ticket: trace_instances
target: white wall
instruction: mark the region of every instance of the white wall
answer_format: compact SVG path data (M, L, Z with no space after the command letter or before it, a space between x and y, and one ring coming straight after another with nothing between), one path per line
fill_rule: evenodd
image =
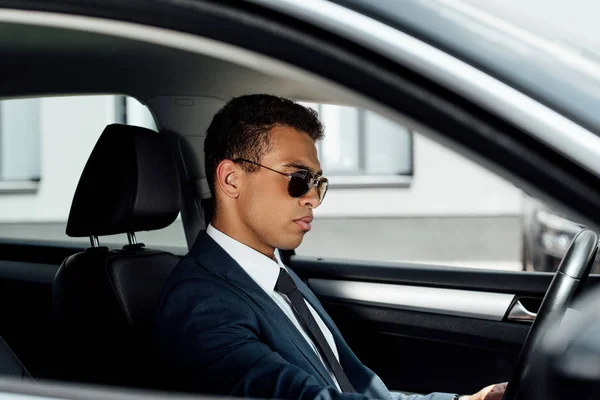
M318 217L379 216L482 216L517 215L520 211L520 191L508 183L473 163L420 135L415 135L414 146L414 165L415 175L410 188L352 189L331 188L325 202L315 213ZM43 99L41 103L41 182L37 194L15 195L0 195L0 222L57 222L66 221L76 185L88 157L99 136L106 125L115 121L115 99L111 96L78 97ZM146 125L148 116L129 108L132 124Z
M40 113L41 181L36 194L0 195L0 222L53 222L66 221L78 180L92 149L105 126L115 120L115 105L113 96L88 96L84 97L66 97L41 99Z
M325 202L315 212L315 216L326 217L371 216L494 216L517 215L521 212L521 191L508 182L467 159L421 135L415 133L414 142L414 177L410 188L348 189L329 189Z
M40 99L20 99L0 103L0 180L28 180L38 178L41 170L40 159L39 133L40 127L39 113L40 109Z

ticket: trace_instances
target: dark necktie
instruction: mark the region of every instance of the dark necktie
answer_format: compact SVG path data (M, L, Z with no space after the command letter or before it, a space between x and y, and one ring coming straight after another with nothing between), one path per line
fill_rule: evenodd
M356 392L339 363L317 323L306 304L303 296L298 289L294 281L284 268L280 268L279 276L275 286L275 290L287 296L291 302L293 310L299 320L305 328L319 349L322 357L326 360L338 382L343 392L355 393Z

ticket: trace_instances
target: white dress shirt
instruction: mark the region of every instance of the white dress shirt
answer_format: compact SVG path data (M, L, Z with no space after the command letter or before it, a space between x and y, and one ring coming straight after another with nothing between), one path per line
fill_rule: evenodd
M296 317L292 309L290 300L284 295L274 290L279 274L280 268L287 269L282 262L278 251L274 251L277 262L246 245L230 237L209 224L207 228L206 233L222 247L244 270L273 300L289 318L323 363L337 387L341 391L338 383L330 367L324 362L322 357L315 345ZM335 342L331 333L318 314L309 303L305 300L307 306L317 323L338 361L339 357Z

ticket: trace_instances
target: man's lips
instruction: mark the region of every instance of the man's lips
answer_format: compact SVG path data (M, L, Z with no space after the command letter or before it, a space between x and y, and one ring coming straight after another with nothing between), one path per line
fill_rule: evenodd
M311 230L311 222L313 221L313 217L307 216L309 217L305 217L298 219L294 220L303 230L307 232Z

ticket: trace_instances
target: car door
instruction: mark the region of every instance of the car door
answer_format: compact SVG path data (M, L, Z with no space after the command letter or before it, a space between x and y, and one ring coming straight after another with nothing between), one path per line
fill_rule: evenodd
M458 94L413 65L401 64L338 33L333 33L293 15L245 4L216 6L210 3L198 2L174 5L166 2L144 6L131 2L100 6L100 2L76 2L70 7L64 3L22 2L19 6L45 11L61 12L128 20L222 40L287 62L349 87L387 109L389 115L402 115L434 136L447 141L451 147L468 154L506 177L530 187L577 213L586 214L591 226L597 225L599 180L588 168L544 142L525 128L479 103L477 98ZM522 298L532 312L550 283L552 274L461 269L439 266L412 265L395 261L355 261L330 259L327 255L310 257L299 254L290 257L287 263L305 279L322 301L359 357L381 375L392 389L420 392L435 390L470 392L490 383L509 379L512 368L528 329L527 322L510 321L507 317L516 299ZM65 245L55 244L44 250L42 245L33 244L8 260L24 265L32 252L41 256L35 263L57 265L49 255L74 250ZM356 233L359 237L369 235L369 230ZM184 218L184 226L197 226ZM0 4L16 7L15 3L8 1ZM7 242L9 252L17 248ZM283 30L270 30L274 26Z
M535 312L552 278L552 274L485 270L402 263L336 260L303 256L292 256L289 263L317 295L342 332L351 347L363 362L381 376L391 389L422 393L436 390L463 393L470 393L490 384L509 380L532 321L521 320L512 310L518 310L515 302L520 301L529 311ZM598 277L592 277L589 282L598 283Z

